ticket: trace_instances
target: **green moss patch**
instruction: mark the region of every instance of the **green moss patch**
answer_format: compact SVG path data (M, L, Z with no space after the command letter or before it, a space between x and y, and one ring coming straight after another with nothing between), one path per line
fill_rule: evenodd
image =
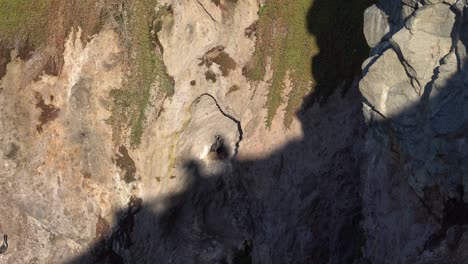
M267 1L264 6L260 8L259 15L259 21L255 26L257 39L255 53L250 65L243 70L247 77L254 81L259 81L264 79L268 59L270 59L272 69L274 73L272 78L267 100L266 106L268 110L268 115L266 121L266 125L270 127L277 110L282 102L281 94L285 87L284 81L288 72L293 88L288 97L288 106L286 110L284 123L288 128L291 123L294 113L301 103L301 99L308 91L313 80L311 75L310 58L319 51L313 37L308 33L306 22L307 11L311 5L311 0L273 0ZM250 27L246 32L251 31Z
M42 59L43 69L47 74L58 75L63 65L63 58L64 44L72 29L76 30L79 26L82 30L81 39L85 45L91 36L100 30L106 18L105 14L107 2L118 1L120 0L106 0L105 4L99 0L62 1L60 0L0 0L0 76L4 75L4 69L9 60L9 53L12 49L16 48L21 59L28 60L35 50L43 48L46 51ZM35 79L42 71L37 70L29 79Z
M174 92L174 80L168 75L163 60L163 51L157 35L164 23L172 18L172 10L170 6L160 6L157 12L154 11L157 6L157 2L148 0L129 1L125 8L125 12L122 13L121 23L122 35L130 53L128 57L129 71L129 75L123 89L113 90L111 94L114 103L112 109L112 115L109 121L113 125L115 138L119 139L123 136L121 132L129 129L130 143L133 148L139 146L144 129L146 118L146 111L150 104L150 98L154 88L158 88L157 92L165 93L166 96L172 96Z
M24 42L28 39L31 43L31 45L38 46L46 40L46 36L48 19L48 12L51 6L51 0L0 0L0 40L7 42L11 42L15 41Z
M267 127L271 126L272 121L279 107L283 102L281 96L285 86L284 82L286 77L291 81L292 89L286 99L287 103L284 121L284 126L289 127L297 110L301 107L305 95L310 91L310 98L326 98L342 81L349 82L360 70L360 65L369 51L362 33L362 23L364 9L376 1L368 0L269 0L259 9L259 21L246 29L246 36L251 37L253 30L256 35L256 43L255 52L251 61L242 71L252 81L260 81L264 78L268 60L273 72L266 105L268 112L266 123Z

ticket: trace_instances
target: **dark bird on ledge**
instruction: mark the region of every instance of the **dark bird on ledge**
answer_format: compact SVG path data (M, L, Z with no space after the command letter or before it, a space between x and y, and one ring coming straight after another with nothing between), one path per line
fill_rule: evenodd
M210 159L223 159L227 158L227 150L225 146L224 145L224 140L221 136L217 135L215 137L215 141L212 145L210 149L209 155Z
M8 244L7 240L8 236L5 234L3 238L3 242L1 246L0 247L0 254L3 255L6 251L8 248Z

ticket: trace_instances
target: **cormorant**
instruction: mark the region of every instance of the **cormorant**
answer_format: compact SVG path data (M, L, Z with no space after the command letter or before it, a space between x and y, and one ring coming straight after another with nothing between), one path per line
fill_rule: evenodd
M0 247L0 255L3 255L6 251L8 248L8 244L7 240L8 236L5 234L3 238L3 242L1 246Z
M211 145L209 157L210 155L211 159L225 159L227 156L227 151L225 146L224 145L224 140L221 136L217 135L215 137L215 142Z
M215 137L215 141L212 145L210 149L210 152L218 152L223 145L224 141L224 140L221 136L217 135Z

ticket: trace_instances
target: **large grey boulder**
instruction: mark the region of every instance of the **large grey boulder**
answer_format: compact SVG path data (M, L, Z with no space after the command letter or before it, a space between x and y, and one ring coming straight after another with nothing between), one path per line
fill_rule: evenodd
M421 95L427 83L431 80L433 73L433 69L439 66L439 61L450 52L452 44L451 32L455 22L455 15L447 4L440 4L438 5L425 6L416 11L406 24L408 29L404 28L392 36L391 42L395 49L399 54L401 62L406 65L407 71L416 82L415 88L420 96Z
M364 13L364 35L369 46L374 48L384 37L384 36L390 32L390 28L388 20L388 16L376 5L372 5L372 6L366 9Z
M387 49L369 68L366 77L361 80L360 85L360 89L362 93L371 107L387 118L396 117L402 112L409 108L417 102L418 97L412 86L411 81L406 72L405 68L399 59L396 52L391 49Z
M426 5L416 11L413 17L406 23L406 27L413 33L420 31L423 31L432 35L442 37L449 37L453 34L455 19L455 13L451 10L449 5L442 3L438 4L432 5Z

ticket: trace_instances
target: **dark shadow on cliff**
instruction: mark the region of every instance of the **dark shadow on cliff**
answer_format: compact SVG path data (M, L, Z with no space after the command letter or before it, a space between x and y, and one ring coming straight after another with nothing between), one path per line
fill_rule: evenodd
M143 201L136 197L131 198L127 209L116 213L117 222L112 227L104 221L98 221L95 244L88 252L68 263L292 263L354 263L362 257L361 250L365 237L360 227L362 212L360 196L360 171L361 151L364 147L365 126L361 109L362 98L353 79L358 76L361 63L367 54L362 35L362 13L366 5L353 6L350 1L316 0L307 17L310 32L316 36L321 52L316 58L312 58L313 74L318 83L316 92L304 100L304 106L297 116L302 125L303 138L292 141L265 157L247 160L218 161L226 165L226 172L208 176L202 173L203 161L189 160L184 163L186 174L184 190L154 201ZM333 29L343 27L339 34L321 29L320 25L331 21ZM391 126L392 120L387 120L383 123L371 122L372 126ZM331 10L333 16L324 18L323 10ZM357 21L357 25L350 25L349 14ZM321 101L321 105L313 104L319 98L329 98ZM401 115L412 113L414 109L407 109ZM360 11L361 19L355 19ZM453 78L462 77L461 72ZM423 107L419 104L413 108Z
M288 263L351 263L360 256L360 247L364 239L359 227L361 216L359 192L359 150L363 142L364 128L363 118L360 113L361 101L358 91L354 90L342 99L340 94L333 102L337 105L325 104L321 107L316 106L297 114L303 125L304 138L290 142L264 158L249 160L225 160L213 161L226 165L226 173L203 175L205 161L191 160L184 162L186 174L184 190L153 201L142 201L134 196L130 201L127 209L116 213L117 223L96 225L96 242L90 252L68 263ZM164 209L158 211L160 204Z
M375 0L348 1L346 0L315 0L312 5L307 14L307 28L310 34L314 35L319 49L319 54L311 59L312 69L312 76L316 84L313 88L313 92L304 105L305 109L316 102L325 103L327 98L337 89L342 88L342 93L344 93L353 85L353 81L360 76L362 62L368 57L369 50L363 34L363 14L365 9L375 3Z

